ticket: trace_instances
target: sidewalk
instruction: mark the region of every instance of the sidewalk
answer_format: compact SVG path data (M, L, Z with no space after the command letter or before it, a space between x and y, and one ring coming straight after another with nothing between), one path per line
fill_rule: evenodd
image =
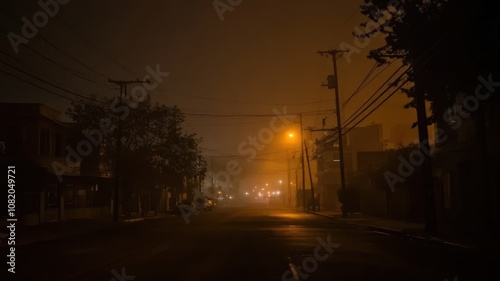
M111 230L144 220L159 219L173 215L166 213L157 213L157 216L150 216L139 218L132 218L128 220L115 221L108 219L77 219L58 222L46 223L38 225L28 226L16 226L16 246L23 246L31 244L56 240L95 233ZM0 237L1 242L0 247L4 247L8 244Z
M440 225L438 234L433 236L426 233L424 224L414 223L393 219L388 219L365 215L358 213L348 214L347 218L342 218L342 212L339 210L331 211L306 211L308 212L317 215L334 219L344 223L355 224L373 230L397 236L411 238L411 239L435 243L456 248L460 248L468 250L476 250L498 254L500 247L499 239L495 239L495 234L488 237L484 237L480 240L476 237L455 231L449 226Z

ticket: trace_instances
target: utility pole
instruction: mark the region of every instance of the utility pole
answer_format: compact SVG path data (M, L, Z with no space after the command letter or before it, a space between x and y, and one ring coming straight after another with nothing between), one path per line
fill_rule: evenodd
M116 147L117 149L114 178L115 176L115 184L113 202L114 202L113 207L113 219L118 222L119 218L119 202L120 180L119 176L121 151L122 125L122 119L120 118L118 119L117 138L117 142ZM108 81L115 84L120 86L120 90L119 103L123 103L123 99L127 96L127 84L135 84L150 83L149 80L144 81L137 79L138 80L125 81L113 80L109 79Z
M332 56L333 64L334 74L328 76L328 83L327 85L329 89L335 89L336 114L337 122L337 126L339 145L340 174L341 180L341 188L344 199L342 205L342 214L343 218L347 218L347 214L345 206L346 200L345 171L345 167L343 149L343 141L341 121L340 97L338 81L339 81L337 67L337 55L340 53L350 52L348 49L343 49L339 50L335 48L334 50L322 51L317 51L321 55L328 55Z
M309 158L307 145L306 143L305 149L307 161L308 167L309 176L310 180L311 190L311 206L313 209L314 210L316 209L316 205L314 191L312 175Z
M302 187L303 195L302 193L303 201L303 207L305 211L306 209L305 182L305 174L304 155L304 145L305 145L303 133L303 128L302 113L299 114L300 120L300 124L301 148L301 155L302 175Z
M425 218L425 231L430 234L436 234L438 230L436 215L434 193L434 185L432 164L431 159L431 155L425 152L430 150L428 131L428 122L426 110L425 92L421 87L421 81L416 81L413 88L415 95L415 104L417 116L417 125L419 137L419 147L421 152L424 156L424 161L421 167L423 175L422 184L423 182ZM403 59L404 55L384 55L380 57L398 58Z
M290 159L288 159L289 157L287 156L287 176L288 194L288 205L291 206L291 183L290 166ZM283 195L284 197L284 194Z
M298 190L299 192L298 187L298 171L299 167L297 167L295 171L295 181L296 197L296 207L298 208L300 204L298 197Z
M419 139L420 144L419 145L421 151L424 156L424 162L422 166L423 172L423 183L425 212L425 229L427 233L436 234L438 231L435 208L434 191L434 184L432 166L431 158L430 154L423 152L426 151L431 151L430 148L428 132L428 127L425 103L425 98L423 89L421 89L418 82L414 86L416 98L417 123L418 127Z

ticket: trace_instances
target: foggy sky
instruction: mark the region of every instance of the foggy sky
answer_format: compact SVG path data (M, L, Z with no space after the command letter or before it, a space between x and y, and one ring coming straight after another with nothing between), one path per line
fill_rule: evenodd
M189 115L195 113L214 114L273 115L273 110L286 108L289 113L325 111L334 109L334 91L320 86L333 71L331 59L319 56L315 51L338 47L342 41L353 45L353 29L365 19L359 12L360 1L321 0L309 1L283 1L245 0L231 12L226 12L222 22L210 0L198 1L173 0L123 1L74 0L60 7L60 11L39 31L39 35L109 78L119 80L142 79L146 73L145 67L160 65L161 70L171 73L151 94L153 101L169 105L176 105L187 114L185 126L187 131L196 133L203 138L204 155L213 156L214 170L223 170L226 162L236 158L245 167L243 176L253 173L259 175L260 179L247 178L246 184L251 185L286 178L287 150L298 150L291 144L285 144L285 132L275 135L273 141L250 162L238 152L238 145L268 126L272 116L256 117L198 117ZM61 63L79 71L99 82L100 86L81 79L53 65L23 46L15 55L5 32L21 33L21 16L31 18L40 8L35 1L2 1L0 22L2 29L1 50L14 56L18 62L0 53L0 58L46 79L85 93L113 96L118 93L107 80L65 56L36 36L29 40L28 46ZM47 93L0 73L0 102L38 102L63 112L69 105L68 101ZM353 92L374 63L365 57L369 50L381 45L384 39L379 34L358 54L351 55L351 64L341 58L338 63L341 95L344 100ZM416 118L414 110L404 110L403 105L409 101L404 94L397 94L361 124L382 123L384 127L384 138L389 138L391 129L396 126L407 128ZM352 100L343 113L348 118L399 65L393 65ZM335 127L334 114L304 114L304 127L321 128L321 118L328 116L326 127ZM398 133L408 139L416 138L416 131L404 130ZM322 133L314 133L311 138L320 138ZM0 69L9 71L8 67L0 64ZM299 129L296 125L286 131ZM5 12L15 17L10 18Z

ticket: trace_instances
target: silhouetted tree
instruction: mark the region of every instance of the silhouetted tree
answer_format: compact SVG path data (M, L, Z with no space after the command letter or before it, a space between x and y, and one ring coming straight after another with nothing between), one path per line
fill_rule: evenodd
M372 37L380 33L385 35L385 45L370 51L369 57L381 63L386 63L395 57L400 58L404 65L411 67L408 76L409 80L426 90L426 99L431 102L433 115L430 119L431 122L452 104L459 93L473 94L475 87L478 83L477 76L481 74L485 75L498 71L499 46L498 5L489 1L423 0L366 0L365 4L361 5L361 13L367 16L371 22L378 22L377 27L370 29L371 25L366 22L361 24L366 30L363 34L353 34L358 37ZM414 97L414 92L413 88L405 90L409 97ZM411 103L406 107L411 107L415 105Z
M81 103L73 103L68 113L82 130L98 130L104 135L101 145L101 160L108 163L115 163L117 138L121 137L120 170L120 176L124 199L124 212L128 213L128 201L132 194L139 194L143 191L154 191L156 186L164 187L168 186L176 194L185 191L187 181L203 179L206 171L206 163L200 153L198 146L201 140L194 134L188 134L183 131L182 126L184 119L182 112L176 107L169 107L158 104L152 104L149 98L139 103L136 107L125 110L126 104L118 103L113 99L101 98L102 103L93 101L88 101ZM102 128L103 122L113 129L107 133L103 133ZM121 129L119 134L118 126L119 118L121 118ZM100 134L94 131L94 135Z
M481 173L477 179L479 200L475 202L478 218L493 221L488 216L493 213L498 213L498 197L494 202L491 195L496 193L489 185L491 171L499 171L499 164L490 153L492 140L498 130L500 118L495 107L500 102L498 92L500 57L500 10L498 1L479 0L475 1L443 0L366 0L360 11L372 21L384 22L371 30L367 30L362 34L354 34L359 37L370 37L380 33L385 35L385 45L370 51L369 58L385 64L389 58L398 57L410 70L407 75L413 86L405 90L406 94L413 98L416 93L424 93L425 99L431 103L432 114L427 123L437 122L439 127L449 132L451 125L467 116L475 125L474 142L473 146L476 150ZM487 90L491 93L490 97L470 112L463 113L462 104L469 98L473 100L481 83L484 87L480 91L483 96ZM458 107L462 113L445 119L445 115ZM415 102L410 102L405 108L415 107ZM496 212L490 212L491 208L497 208ZM479 81L479 75L483 78L483 82ZM484 85L486 80L490 87ZM473 108L477 105L468 104Z

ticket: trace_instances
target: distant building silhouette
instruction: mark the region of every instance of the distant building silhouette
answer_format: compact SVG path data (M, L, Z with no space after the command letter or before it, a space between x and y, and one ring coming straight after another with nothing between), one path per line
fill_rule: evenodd
M16 166L16 195L19 219L25 224L35 224L53 221L59 221L72 218L99 217L111 217L111 178L102 175L109 175L108 171L101 171L99 167L107 167L99 161L99 148L94 149L90 155L82 157L82 161L67 161L67 147L75 148L78 142L86 138L73 124L64 123L60 121L60 113L42 104L30 103L0 103L0 151L0 162L5 165ZM59 167L65 167L63 174L58 179L53 164L58 163Z
M317 170L318 182L317 191L320 195L320 207L328 209L340 209L338 194L340 187L340 163L337 137L337 133L330 133L317 142ZM382 124L375 124L369 126L352 128L344 137L344 153L345 165L346 187L349 187L352 183L353 176L357 169L357 153L365 151L383 151L384 147Z

